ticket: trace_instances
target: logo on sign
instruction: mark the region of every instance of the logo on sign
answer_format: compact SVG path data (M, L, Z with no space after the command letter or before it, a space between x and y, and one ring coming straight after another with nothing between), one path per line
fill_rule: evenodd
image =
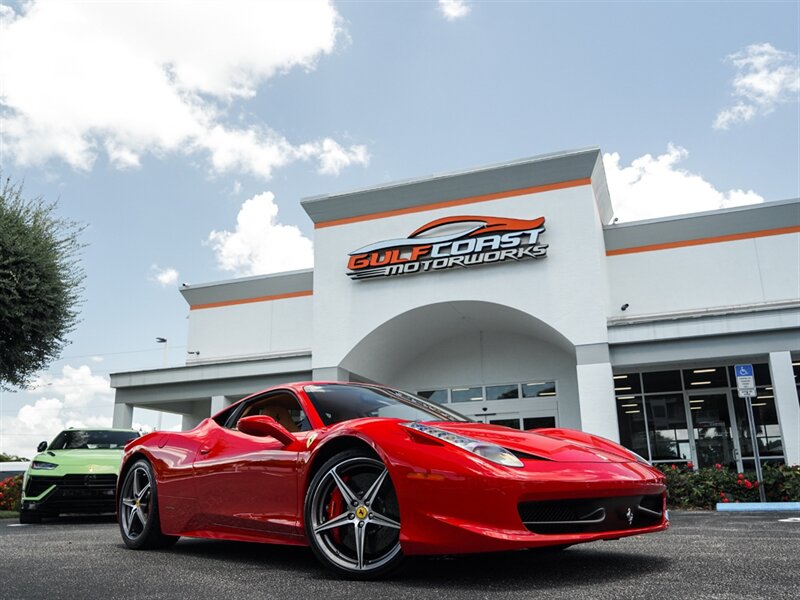
M455 216L434 220L414 231L406 238L388 240L368 245L349 253L347 275L353 279L364 279L443 270L458 267L464 267L546 257L548 245L539 243L539 237L545 230L543 217L531 220L513 219L479 216Z
M736 377L738 396L742 398L747 397L751 397L756 395L756 386L753 368L751 364L734 365L734 372Z

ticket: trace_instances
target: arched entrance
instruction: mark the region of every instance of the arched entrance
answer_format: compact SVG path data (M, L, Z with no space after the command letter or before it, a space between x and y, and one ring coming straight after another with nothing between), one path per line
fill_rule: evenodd
M575 347L559 332L531 315L503 305L478 301L455 301L428 305L400 314L376 328L353 347L340 364L356 380L375 381L422 394L436 401L451 404L453 408L480 420L523 428L546 426L580 427Z

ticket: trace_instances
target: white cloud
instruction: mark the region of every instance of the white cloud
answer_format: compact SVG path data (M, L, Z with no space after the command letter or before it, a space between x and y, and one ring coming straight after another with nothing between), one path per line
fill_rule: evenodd
M99 398L110 399L113 395L113 391L110 387L109 381L103 376L92 374L91 368L87 365L82 365L76 368L66 364L62 369L61 376L54 376L50 374L44 374L33 381L30 391L57 395L62 399L65 407L70 408L76 408L85 407L91 402Z
M157 265L152 265L150 270L151 274L149 279L158 283L163 286L167 286L175 284L179 276L179 272L175 269L171 267L162 268Z
M355 164L366 165L369 161L369 155L365 146L361 145L350 146L349 150L344 148L331 138L326 138L320 143L312 144L311 153L319 157L319 166L318 173L325 174L338 175L341 170L351 165Z
M333 173L324 138L295 145L265 125L241 122L242 104L255 96L265 80L295 68L312 70L321 56L332 53L342 35L341 18L329 0L252 2L57 2L42 0L23 4L19 15L7 6L0 11L0 81L0 119L6 148L20 165L38 165L60 158L75 169L90 170L101 152L119 169L138 168L145 153L158 157L171 153L207 155L215 172L238 171L268 178L275 168L300 159L319 161L319 172ZM349 164L365 164L365 153L359 145L343 150L350 158Z
M107 378L92 373L88 365L73 367L68 365L63 367L60 377L47 374L37 378L28 394L43 394L36 400L22 406L14 417L4 417L0 423L0 448L3 452L28 457L32 457L39 442L52 439L59 431L69 427L110 427L112 422L113 402L113 391Z
M727 56L726 60L734 65L737 72L733 82L732 96L738 100L734 105L723 110L718 114L713 124L714 129L727 129L733 124L749 121L757 115L764 115L772 112L779 103L797 102L800 95L800 69L798 65L798 56L789 52L779 50L768 43L750 45L741 51Z
M313 263L313 246L311 241L295 226L281 224L278 220L278 208L274 201L274 195L270 192L264 192L245 201L242 205L237 217L235 231L213 231L209 234L208 241L213 247L219 267L239 275L257 275L312 267Z
M439 0L438 3L439 9L442 14L448 21L452 21L464 17L469 14L471 10L464 0Z
M688 156L688 150L670 143L666 153L656 157L646 154L633 160L629 166L621 166L619 153L603 154L604 165L615 216L621 221L640 220L730 207L763 202L763 198L752 190L744 191L739 189L720 191L702 177L679 167L678 163Z

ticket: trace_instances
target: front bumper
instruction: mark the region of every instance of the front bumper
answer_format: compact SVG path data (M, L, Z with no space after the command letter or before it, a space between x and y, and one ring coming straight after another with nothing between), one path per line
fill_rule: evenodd
M478 463L453 469L415 469L396 465L392 477L398 491L402 521L401 543L405 554L454 554L498 551L574 544L661 531L667 528L666 489L660 474L652 468L635 462L615 463L560 463L552 461L525 461L525 469L514 469Z
M113 512L115 508L115 491L117 476L112 474L74 474L76 475L49 476L30 475L27 479L21 502L21 509L25 511L35 511L45 514L74 513L92 513Z

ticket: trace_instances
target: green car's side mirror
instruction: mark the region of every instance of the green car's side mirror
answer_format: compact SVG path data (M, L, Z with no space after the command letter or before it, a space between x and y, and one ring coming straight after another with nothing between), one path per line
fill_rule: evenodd
M45 451L46 450L48 445L47 441L42 441L37 447L37 452L41 453Z

